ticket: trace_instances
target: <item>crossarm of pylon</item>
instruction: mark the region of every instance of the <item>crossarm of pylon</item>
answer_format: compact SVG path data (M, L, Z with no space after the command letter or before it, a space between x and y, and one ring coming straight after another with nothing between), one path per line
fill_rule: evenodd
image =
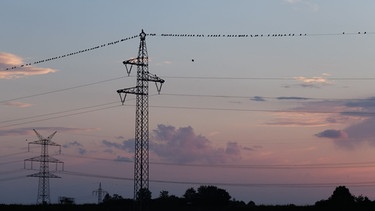
M28 177L35 177L50 178L61 178L61 177L56 175L49 172L44 172L46 173L40 172L39 172L32 174L26 176Z
M37 157L30 158L23 160L25 161L29 161L34 162L32 161L38 162L42 160L42 157L41 156L37 156Z
M147 66L147 63L145 62L140 62L146 59L146 60L149 58L144 58L143 60L139 58L133 58L125 61L123 61L124 66L125 65L128 76L130 75L133 65L142 66Z
M122 102L123 105L126 99L127 94L144 95L146 94L140 91L142 90L140 88L136 86L136 87L125 88L123 89L117 90L118 95L119 94L121 102Z
M33 130L36 134L39 139L39 140L43 140L45 138L43 136L38 133L34 128Z
M57 132L56 130L55 132L51 134L51 135L47 137L47 141L48 139L50 141Z
M31 158L26 159L23 161L29 161L34 162L32 161L38 162L42 162L57 163L63 163L63 162L53 157L47 155L45 156L38 156Z
M143 79L143 80L155 82L155 83L158 93L160 93L162 86L162 84L166 81L162 79L154 74L148 73L147 73Z
M39 140L37 141L29 142L28 145L28 151L30 151L30 144L37 144L42 145L43 144L43 140Z
M142 79L144 80L156 82L163 83L166 81L162 79L156 75L155 74L147 73L148 74L144 74L147 75Z
M33 163L36 162L41 162L52 163L56 164L56 168L55 166L56 171L58 170L58 166L60 163L61 167L61 170L64 171L64 162L61 161L53 157L51 157L47 155L48 156L39 156L31 158L29 158L24 160L24 169L34 169L33 167ZM30 162L30 168L26 168L26 162Z
M123 64L125 65L127 74L128 74L128 77L130 75L133 65L134 64L131 64L126 61L124 61ZM128 67L128 64L130 64L130 67Z

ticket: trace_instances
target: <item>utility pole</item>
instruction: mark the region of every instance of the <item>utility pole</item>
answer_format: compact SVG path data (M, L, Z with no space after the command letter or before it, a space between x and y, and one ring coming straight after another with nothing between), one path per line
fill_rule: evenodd
M107 194L107 192L102 189L101 186L101 182L99 183L99 187L98 189L93 191L93 194L97 195L98 199L98 204L102 203L103 199L103 195Z
M40 164L39 172L26 176L31 177L38 177L39 179L38 187L37 204L50 204L50 193L49 178L61 178L54 174L49 171L49 164L52 163L56 164L56 172L58 164L62 164L62 171L64 167L64 163L55 158L48 156L48 146L56 146L60 147L59 151L61 154L61 145L55 143L51 141L52 137L56 134L56 131L46 138L42 136L34 129L33 129L39 139L39 140L28 143L28 149L30 152L30 144L36 144L41 145L41 155L39 156L27 159L24 160L24 167L26 170L26 162L31 162L31 169L33 169L33 162L39 162Z
M147 192L149 192L149 97L149 82L155 82L158 93L160 93L164 80L155 75L149 73L148 64L149 59L146 46L146 34L143 30L140 34L140 43L137 58L130 59L123 62L123 63L129 76L133 65L137 66L137 77L136 86L128 88L117 90L117 92L120 96L122 104L124 104L127 94L132 94L136 95L136 105L135 128L135 149L134 172L134 198L140 205L140 210L142 210L143 205L142 205L147 198Z

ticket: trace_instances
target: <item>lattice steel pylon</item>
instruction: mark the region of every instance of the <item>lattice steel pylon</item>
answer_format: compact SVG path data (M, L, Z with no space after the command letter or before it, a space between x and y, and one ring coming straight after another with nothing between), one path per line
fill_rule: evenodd
M130 59L123 62L123 63L129 76L133 65L137 66L137 79L136 86L134 87L117 90L117 92L120 96L122 104L124 104L127 94L132 94L136 95L136 105L135 128L135 150L134 173L134 199L135 199L142 204L144 191L149 191L149 97L149 82L155 82L158 93L160 93L164 80L155 75L149 73L148 67L148 62L149 60L146 45L146 34L143 30L140 34L140 44L137 58Z
M54 174L49 171L49 164L52 163L56 164L56 171L59 163L62 165L62 171L64 167L64 163L61 161L48 155L48 146L56 146L60 147L59 152L61 152L61 145L55 143L51 141L52 137L56 134L56 131L46 138L42 136L34 129L33 129L37 136L38 136L39 140L28 143L28 149L30 149L30 144L36 144L41 145L41 155L39 156L27 159L24 160L24 168L26 168L26 162L30 161L31 165L31 169L33 169L33 162L39 162L40 164L39 172L26 176L31 177L38 177L39 179L38 187L37 204L50 204L50 193L49 178L61 178Z
M102 203L103 201L103 195L107 194L108 192L102 189L101 184L100 182L99 184L99 188L93 191L93 194L96 194L98 198L98 204Z

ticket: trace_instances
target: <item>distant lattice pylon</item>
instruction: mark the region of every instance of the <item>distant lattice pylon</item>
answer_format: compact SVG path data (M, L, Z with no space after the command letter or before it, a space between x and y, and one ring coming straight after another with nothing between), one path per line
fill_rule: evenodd
M51 141L52 137L56 134L56 131L46 138L42 136L34 129L33 129L37 136L38 136L39 140L31 142L30 141L28 145L30 150L30 144L36 144L41 145L41 155L33 158L25 159L24 163L26 169L26 162L30 162L31 166L31 169L33 169L33 162L39 162L40 164L39 172L26 176L31 177L38 177L39 179L38 187L37 204L50 204L50 193L49 178L61 178L54 174L49 171L49 167L50 163L56 164L56 171L58 164L62 164L62 171L64 167L64 163L55 158L48 156L48 146L56 146L60 147L59 153L61 150L61 145L55 143Z
M93 191L93 194L96 194L98 198L98 204L102 203L103 199L103 195L107 194L109 192L106 192L106 191L102 189L101 184L100 182L99 184L99 188Z

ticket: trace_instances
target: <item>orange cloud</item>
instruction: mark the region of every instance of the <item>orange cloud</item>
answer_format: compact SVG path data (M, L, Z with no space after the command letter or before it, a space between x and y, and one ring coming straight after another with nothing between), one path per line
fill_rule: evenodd
M13 79L30 76L37 75L43 75L45 74L57 72L58 71L50 68L41 68L30 66L23 66L24 63L22 58L16 55L8 53L2 52L0 52L0 79ZM9 67L18 67L20 68L9 69Z
M326 85L332 84L333 83L326 78L330 75L326 73L325 73L321 75L323 76L306 77L302 76L298 77L294 77L294 79L301 82L307 86Z
M5 102L4 105L9 106L21 108L24 108L32 106L32 104L20 102L12 101L7 101L9 102Z

